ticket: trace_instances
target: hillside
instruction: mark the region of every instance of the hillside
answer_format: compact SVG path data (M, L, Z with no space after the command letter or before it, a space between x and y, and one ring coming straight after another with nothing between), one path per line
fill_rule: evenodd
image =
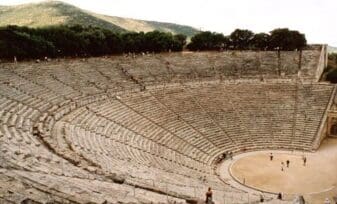
M337 47L333 47L329 46L328 48L328 52L331 53L337 53Z
M89 26L89 25L101 27L116 31L142 31L146 32L156 30L175 33L181 33L187 35L188 37L192 36L198 32L196 29L189 26L185 26L176 24L151 21L147 21L103 15L83 10L72 5L58 1L46 1L46 2L30 4L24 4L16 6L0 6L0 26L15 25L33 27L40 27L54 25L69 25L80 24L84 26Z
M180 25L176 24L159 22L153 21L147 21L128 18L124 18L113 16L109 16L97 14L91 14L96 17L109 22L122 28L126 30L129 30L138 32L142 31L147 32L155 30L158 30L164 32L180 33L185 34L185 35L190 37L194 35L198 32L196 29L189 26Z

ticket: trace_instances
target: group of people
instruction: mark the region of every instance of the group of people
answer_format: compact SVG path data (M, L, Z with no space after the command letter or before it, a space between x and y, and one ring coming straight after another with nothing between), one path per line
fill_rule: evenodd
M208 204L214 204L213 200L212 199L213 193L211 189L211 187L209 187L207 192L206 193L206 198L205 203ZM222 159L226 159L228 158L233 159L233 152L226 152L222 154ZM286 162L281 161L281 171L284 171L285 166L285 164L288 169L290 165L290 160L286 160ZM302 159L303 161L303 165L306 166L307 159L306 156L303 155ZM273 161L274 157L273 153L270 153L270 161ZM280 193L278 193L277 198L281 200L282 200L282 194ZM264 200L263 196L259 199L263 202L262 200Z
M282 160L281 165L281 171L284 171L284 163ZM289 168L290 162L288 159L286 162L286 167Z
M306 166L307 159L306 156L303 155L302 158L303 162L303 166ZM281 165L281 171L284 171L285 164L282 160ZM286 167L289 168L290 164L290 160L286 160ZM274 157L273 153L270 153L270 161L273 161Z
M222 153L222 155L219 155L216 159L216 163L220 163L224 160L229 159L233 160L233 152L229 151L225 151L227 152Z
M233 159L233 152L228 152L230 151L223 153L222 155L222 159L225 159L223 160L227 159L227 157L231 159L232 161Z

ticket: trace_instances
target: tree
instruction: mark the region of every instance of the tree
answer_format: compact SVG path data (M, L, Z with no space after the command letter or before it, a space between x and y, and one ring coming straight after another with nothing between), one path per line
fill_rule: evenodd
M204 31L206 32L201 32L197 34L191 38L191 42L187 45L187 48L191 50L218 50L224 48L228 43L228 38L226 38L223 34L219 33L213 33L209 31Z
M306 46L306 40L305 35L297 31L292 31L287 28L280 28L274 30L269 33L271 33L270 40L270 44L271 48L276 49L283 50L287 50L289 51L297 49L301 50L302 49Z
M164 51L168 51L173 43L173 37L171 33L166 33L158 31L153 31L145 34L145 40L147 47L147 51L160 52Z
M191 38L191 42L188 44L187 48L193 51L200 50L206 50L210 48L209 44L211 40L212 33L209 31L205 31L207 32L201 32L195 35Z
M264 33L258 33L257 35L256 33L251 41L251 45L253 49L258 50L267 50L269 48L270 40L270 36L268 34Z
M144 48L144 42L145 40L144 33L128 32L127 33L123 33L121 36L122 43L123 45L123 52L139 52L146 48Z
M186 45L187 41L186 42L187 37L185 35L181 34L177 34L173 36L173 40L172 51L182 51L184 46Z
M57 56L73 56L84 55L87 53L86 48L86 44L88 43L83 37L82 32L84 32L84 28L81 29L81 32L77 32L78 27L58 26L51 26L53 27L49 27L37 29L36 34L40 36L48 41L53 43L53 44L57 50ZM51 56L49 55L45 54L47 55L45 56Z
M334 69L329 72L328 73L326 77L326 80L331 82L332 83L337 83L337 69Z
M46 56L50 57L73 56L99 56L109 54L119 54L127 52L144 52L148 51L152 52L182 51L186 43L186 36L180 34L176 34L154 31L146 33L142 32L131 32L115 33L109 30L92 26L84 27L80 25L66 26L68 25L61 25L39 28L32 28L16 26L12 26L0 27L0 58L6 58L11 59L16 55L19 59L28 58L37 58ZM199 50L246 49L264 50L269 49L288 50L303 49L306 45L305 35L297 31L286 29L276 29L272 31L270 36L264 33L254 34L248 30L237 29L228 36L224 36L223 34L209 31L199 33L192 37L190 42L186 47L192 51Z
M31 58L35 58L44 56L48 55L53 57L55 53L55 47L52 42L50 42L40 36L34 34L34 30L27 30L27 27L8 26L0 29L0 40L1 44L0 48L1 58L11 58L16 55L20 59Z
M254 35L254 34L252 31L248 30L237 29L231 33L230 36L230 40L233 48L239 50L246 50L251 48L251 40L253 39Z
M290 38L292 39L291 44L291 48L294 49L302 50L307 44L307 42L304 34L303 34L298 31L290 31Z
M123 45L121 37L121 35L117 33L114 33L109 30L105 30L104 33L106 38L106 42L109 49L109 54L119 54L123 52Z
M211 46L213 50L219 50L225 48L226 41L227 39L223 34L219 33L213 33Z
M85 30L79 34L80 36L78 37L83 39L85 43L84 48L84 52L86 55L97 56L103 55L109 52L109 49L106 42L106 38L104 33L103 33L101 29L90 28Z
M336 69L337 67L337 53L330 53L328 56L329 63L332 64L336 65Z

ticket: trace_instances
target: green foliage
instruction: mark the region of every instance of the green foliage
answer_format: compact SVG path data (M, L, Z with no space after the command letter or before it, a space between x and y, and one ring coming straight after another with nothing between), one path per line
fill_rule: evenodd
M254 36L254 34L252 31L248 30L237 29L231 33L229 37L231 42L231 46L236 50L246 50L251 48L251 42Z
M60 1L44 1L39 3L26 4L15 6L0 7L0 26L14 25L31 27L36 28L41 27L61 25L73 26L78 24L84 27L92 26L110 30L116 32L136 32L157 30L163 32L171 32L174 34L183 34L190 37L199 32L193 27L169 23L151 21L147 21L103 15L90 12Z
M337 65L337 53L333 53L329 54L328 58L329 62L329 64L332 64Z
M222 49L245 50L296 50L294 49L301 50L306 46L306 42L305 35L297 31L293 31L288 29L276 29L270 32L270 34L265 33L261 33L255 34L249 30L239 29L235 29L229 36L225 36L222 34L217 33L213 33L209 31L202 32L192 37L191 42L187 46L188 49L193 50L218 50Z
M337 53L330 53L328 57L328 65L326 69L325 70L325 74L324 74L327 81L329 81L333 83L337 83Z
M190 50L196 51L197 50L218 50L227 47L228 43L229 40L223 34L217 33L213 33L209 31L205 31L207 32L201 32L197 34L191 38L191 42L187 45L187 48Z
M331 82L332 83L337 83L337 69L333 69L329 72L328 73L326 77L326 80Z
M121 42L120 42L125 52L139 52L146 49L147 45L145 45L145 34L142 32L139 33L133 32L129 33L125 33L121 35ZM144 48L143 46L141 50L140 48L142 47L139 46L144 45Z
M251 45L254 50L266 50L268 49L270 45L269 46L270 42L270 35L269 35L266 33L257 33L259 34L255 34L251 41Z
M173 35L174 34L157 31L145 32L126 32L118 33L110 30L92 26L84 27L80 25L66 26L61 25L41 28L33 28L13 26L0 27L0 58L12 59L15 55L18 59L31 58L37 58L46 56L51 57L74 56L99 56L113 54L118 54L132 52L155 52L182 51L186 43L186 36L181 34ZM287 29L277 29L272 31L270 35L263 33L255 34L248 30L237 29L227 37L222 34L208 31L199 33L192 37L190 43L186 46L190 50L220 50L227 49L246 50L250 49L259 50L289 50L302 49L306 44L305 36L297 31L291 31Z
M21 32L20 28L12 26L8 29L0 28L0 44L1 44L0 48L1 58L11 58L14 56L20 55L23 58L27 58L34 57L43 56L44 53L49 53L52 57L55 53L55 48L53 44L40 36L34 35L29 32ZM23 27L21 30L30 30L27 28Z
M153 51L158 52L163 51L167 51L171 48L170 46L173 40L173 38L171 34L168 34L157 31L153 31L145 34L145 43L147 46L147 51Z
M185 35L181 34L176 34L178 35L174 35L173 38L173 42L172 51L180 51L184 49L182 48L186 45L187 41L187 37Z
M302 34L298 31L293 31L286 28L282 28L280 29L276 29L272 31L271 30L270 43L271 48L282 50L293 50L297 49L299 50L303 49L306 45L306 39L304 34Z
M74 56L98 56L110 54L119 54L129 52L165 52L170 50L177 51L181 51L186 43L186 36L180 34L178 35L156 31L145 33L128 32L116 33L109 30L91 26L87 27L83 27L79 25L72 26L55 26L37 29L24 27L10 26L0 28L0 58L12 59L14 55L19 59L37 58L46 56L51 57Z

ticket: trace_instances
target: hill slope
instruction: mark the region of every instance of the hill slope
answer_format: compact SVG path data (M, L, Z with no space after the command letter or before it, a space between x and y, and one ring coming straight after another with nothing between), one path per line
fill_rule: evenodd
M337 53L337 47L328 46L330 47L328 47L328 52L331 53Z
M72 5L58 1L46 1L46 2L31 4L26 4L15 6L0 6L0 26L15 25L33 27L38 27L54 25L67 25L80 24L86 26L92 25L109 29L115 31L142 31L146 32L154 30L176 33L181 33L190 37L199 31L189 26L177 25L177 24L138 20L134 19L102 15L83 10Z

